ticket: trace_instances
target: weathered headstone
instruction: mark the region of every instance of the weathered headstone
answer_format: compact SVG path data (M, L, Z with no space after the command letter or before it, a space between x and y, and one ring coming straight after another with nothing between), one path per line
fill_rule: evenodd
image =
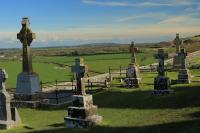
M178 53L180 53L180 52L182 41L179 37L179 35L177 32L176 37L174 40L174 42L176 49L176 53L173 59L173 69L178 69L176 70L180 69L181 66L179 58Z
M154 82L154 94L160 94L169 93L171 91L170 88L171 82L169 78L165 75L165 67L164 62L165 58L168 58L168 54L166 52L165 54L163 49L159 49L158 52L159 53L155 55L155 58L158 59L158 68L157 66L158 75L159 76L155 77Z
M75 66L72 67L72 72L74 72L77 84L76 91L76 95L86 95L85 88L84 79L83 79L85 75L88 71L88 68L86 64L85 66L82 58L78 58L80 59L76 59L75 62Z
M76 87L77 87L76 91L76 95L73 95L72 98L72 106L68 107L68 117L65 117L64 119L66 127L71 128L86 128L90 126L94 125L102 121L102 117L97 115L97 106L94 106L93 104L93 100L92 95L90 95L86 94L85 89L85 87L84 78L87 71L87 66L83 64L83 59L78 58L78 59L75 60L75 66L72 67L72 72L75 72L76 80Z
M190 76L189 71L186 67L186 58L187 54L185 50L186 49L181 49L181 53L180 51L179 54L178 54L181 65L181 68L179 69L178 80L180 83L190 83Z
M5 86L5 82L8 77L8 76L5 70L4 69L0 69L0 129L7 129L18 126L20 123L21 125L21 120L18 113L17 109L13 107L11 107L10 101L11 99L9 94L6 90Z
M131 63L136 64L136 53L138 50L139 49L135 47L135 42L133 41L132 40L129 50L131 54Z
M138 88L140 83L140 76L139 76L140 74L138 65L136 63L136 58L135 53L136 53L138 49L135 47L134 42L132 42L130 47L131 57L131 62L126 70L126 78L124 80L126 88L127 87L134 87Z
M40 85L39 76L34 71L33 73L32 65L32 61L31 50L30 46L32 42L36 37L35 33L32 33L31 29L29 27L29 19L27 18L23 18L22 21L22 28L20 31L17 35L17 37L23 45L22 60L22 73L19 74L17 78L17 85L15 97L16 99L31 100L37 97L38 94L42 91Z

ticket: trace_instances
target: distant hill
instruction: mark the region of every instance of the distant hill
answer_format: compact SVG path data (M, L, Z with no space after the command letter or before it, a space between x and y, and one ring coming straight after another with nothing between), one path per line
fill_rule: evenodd
M130 44L107 43L90 43L92 44L87 44L76 46L62 46L37 48L33 48L32 51L33 51L33 55L42 56L65 56L84 55L102 54L119 53L125 53L129 52L129 48ZM166 41L155 43L136 43L136 45L139 49L139 52L148 52L150 48L152 50L150 51L155 50L158 48L174 48L173 39L172 41L166 42ZM196 35L196 36L184 38L182 38L183 42L183 46L187 49L188 52L193 52L199 50L200 50L200 35ZM21 47L20 49L14 48L16 49L0 49L0 55L4 55L6 57L21 57Z

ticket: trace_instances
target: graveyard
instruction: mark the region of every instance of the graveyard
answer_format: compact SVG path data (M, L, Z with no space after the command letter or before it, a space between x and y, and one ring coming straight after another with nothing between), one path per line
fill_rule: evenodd
M120 0L83 0L69 1L61 0L53 1L45 0L38 2L31 0L28 2L24 0L18 1L12 0L6 0L0 4L1 13L0 30L0 133L112 133L195 133L200 131L200 37L199 17L200 5L196 0L187 1L175 0L166 1L128 0L124 1Z
M86 87L86 92L93 95L94 104L98 106L98 114L103 117L103 121L96 126L84 129L74 129L66 128L62 119L66 117L67 107L68 106L55 109L47 108L40 108L36 109L30 108L18 108L18 111L21 117L22 125L16 128L10 129L7 131L0 131L4 133L15 132L36 132L40 133L59 132L113 132L167 132L195 132L199 130L198 124L199 120L199 104L198 102L199 98L198 93L200 93L199 88L199 82L193 82L189 84L176 84L171 87L175 92L171 94L160 96L156 96L152 95L154 78L158 73L154 71L152 72L143 72L140 74L142 81L139 88L135 89L131 89L118 86L118 88L114 85L116 82L120 84L120 80L113 81L113 86L104 89L98 92L90 92ZM108 72L108 67L112 67L110 61L112 60L113 67L118 65L125 66L130 62L131 53L126 53L124 54L97 55L87 56L79 56L85 59L85 63L87 63L89 68L91 67L95 70L104 73ZM59 63L65 65L74 65L74 60L78 56L70 57L57 57L59 56L41 57L42 56L33 58L33 66L42 78L43 74L45 79L45 73L42 73L42 69L37 71L39 65L34 65L37 62L37 58L41 63L51 61L55 63ZM136 60L140 67L157 62L153 55L157 53L154 47L154 51L149 54L141 53L136 53ZM59 74L60 80L65 80L66 76L65 73L72 75L69 67L61 71L62 77ZM166 74L173 80L177 80L178 72L169 70ZM190 72L195 80L199 80L199 69L190 69ZM18 70L10 71L9 74L15 73L15 75L20 72L21 62L17 61L13 63L19 64ZM3 67L8 67L9 60L1 63ZM145 64L142 57L151 55L151 58L147 58ZM47 79L46 81L59 80L56 77ZM51 72L57 73L57 69L50 69ZM43 67L49 66L56 67L51 64L46 64ZM92 65L97 63L101 64L97 67ZM6 84L6 86L12 86L12 82ZM168 51L173 51L170 49L176 49L170 47ZM195 58L192 61L199 59ZM101 66L101 69L97 68Z

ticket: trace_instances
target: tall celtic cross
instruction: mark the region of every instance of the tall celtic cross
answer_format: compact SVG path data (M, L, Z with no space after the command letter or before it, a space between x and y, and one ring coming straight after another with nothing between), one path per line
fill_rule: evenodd
M174 40L174 43L176 47L176 53L178 54L180 52L180 48L182 43L182 41L179 37L179 34L177 32L176 37Z
M131 63L136 64L136 55L135 54L138 50L135 46L134 42L135 41L131 42L130 48L131 56Z
M30 23L28 18L27 17L23 18L22 19L22 23L21 21L22 27L22 28L18 34L17 35L17 40L18 38L23 45L23 51L22 56L23 54L22 61L23 59L22 64L22 71L25 72L31 73L33 72L32 65L31 49L30 46L32 42L36 37L35 33L32 33L31 29L29 27Z
M157 69L158 73L160 76L164 76L165 74L164 61L167 57L168 59L168 53L164 53L164 50L162 49L158 49L158 52L155 56L156 59L158 59L158 65Z
M78 95L84 95L86 94L85 89L85 84L83 79L88 71L88 69L87 65L84 65L84 60L82 58L79 58L75 59L75 66L72 67L72 72L73 72L75 73L76 83L77 88L76 93Z
M186 59L187 53L184 48L182 49L181 50L178 54L179 60L180 60L181 68L182 69L186 69Z

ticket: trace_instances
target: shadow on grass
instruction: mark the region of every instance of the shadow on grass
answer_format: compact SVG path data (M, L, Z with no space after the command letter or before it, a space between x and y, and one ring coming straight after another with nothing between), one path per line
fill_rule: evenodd
M49 125L47 126L54 127L63 127L64 125L64 123L58 123Z
M83 133L87 132L92 133L112 133L110 132L117 133L195 133L200 131L200 125L199 127L200 120L192 120L188 121L185 121L169 123L163 124L146 126L136 127L116 127L98 126L93 128L87 129L68 129L63 127L63 128L52 129L40 131L32 131L29 133Z
M33 130L34 128L27 126L23 126L24 128L29 130Z
M152 91L119 91L117 89L113 91L105 91L96 95L95 94L94 103L100 108L124 108L143 109L163 109L167 108L172 109L176 109L188 107L196 107L200 106L200 89L197 85L192 87L179 87L173 88L175 91L175 93L167 95L161 96L152 95Z

